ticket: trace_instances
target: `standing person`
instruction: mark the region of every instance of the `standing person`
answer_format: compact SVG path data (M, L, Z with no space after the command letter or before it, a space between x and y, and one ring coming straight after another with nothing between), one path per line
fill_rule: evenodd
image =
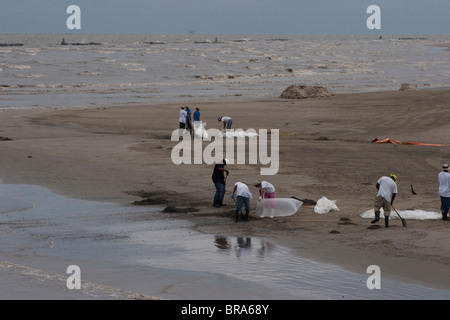
M242 209L243 205L245 205L246 214L245 215L244 219L248 221L249 219L250 204L250 200L252 197L252 195L247 185L241 182L236 182L234 186L233 192L231 197L234 198L236 197L236 209L235 222L237 222L239 217L239 215Z
M449 221L450 219L448 216L449 211L450 207L450 173L448 172L449 168L449 164L444 164L443 167L443 171L441 171L438 175L439 189L439 193L441 201L441 210L443 218L441 219Z
M179 135L182 136L186 127L186 116L187 114L184 107L181 107L180 111L179 122Z
M194 136L201 137L203 137L206 132L204 132L205 128L204 130L203 124L200 119L200 110L197 106L196 109L196 110L193 114L193 124Z
M186 114L186 129L190 132L191 136L193 135L192 122L192 112L188 106L185 106Z
M218 118L218 122L222 122L223 124L223 129L225 132L225 128L227 130L231 129L232 123L232 119L230 117L226 116L222 117L220 117Z
M375 219L371 221L372 225L380 220L380 210L382 207L384 211L385 221L385 227L389 227L389 219L391 208L397 193L397 176L391 173L390 177L384 176L380 178L377 182L376 187L378 191L374 204Z
M226 165L228 161L226 158L220 162L215 165L212 176L212 179L215 186L216 192L214 197L213 206L217 208L224 206L223 201L225 193L226 183L226 178L229 174L229 173L225 168Z
M270 183L266 181L256 180L253 185L259 189L259 197L260 201L262 198L276 198L275 187Z
M200 118L200 110L197 106L196 109L196 110L193 115L195 117L193 118L195 123L197 121L201 121Z

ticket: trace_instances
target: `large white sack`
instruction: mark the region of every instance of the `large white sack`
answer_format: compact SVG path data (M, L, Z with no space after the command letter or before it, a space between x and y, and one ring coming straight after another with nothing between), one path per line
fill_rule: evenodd
M232 130L224 132L221 132L220 137L233 138L255 137L256 137L259 135L255 132L248 131L250 132L245 131L242 129L235 129L237 130Z
M314 212L318 214L324 214L329 212L333 210L337 211L341 210L337 207L336 202L338 200L330 200L323 196L322 198L318 200L314 208Z
M396 208L401 217L405 219L420 220L427 220L442 219L442 214L438 212L433 212L421 210L399 210ZM359 215L363 218L368 218L373 219L375 216L373 209L370 209ZM390 218L398 219L398 216L394 210L391 210ZM380 213L381 217L383 217L385 212L381 208Z
M272 217L289 216L295 214L304 202L291 198L272 198L270 199L263 199L257 202L256 212L259 217Z
M194 121L193 127L194 129L194 137L197 138L201 138L206 139L208 138L208 134L206 128L207 123L205 122L198 121Z

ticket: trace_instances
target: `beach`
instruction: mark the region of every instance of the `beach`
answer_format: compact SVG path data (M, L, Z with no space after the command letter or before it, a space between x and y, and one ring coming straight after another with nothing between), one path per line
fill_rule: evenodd
M439 220L407 220L407 228L399 220L392 219L388 229L379 221L379 228L374 228L369 219L360 217L362 213L372 208L376 192L375 184L382 175L397 174L399 191L394 206L399 210L440 211L437 177L444 163L450 162L450 147L373 143L374 138L435 144L447 144L450 133L447 114L450 106L450 89L443 88L414 90L342 94L313 99L252 98L236 97L223 100L204 100L187 103L193 111L197 106L208 129L221 127L217 120L220 115L233 117L233 129L279 130L279 169L275 175L261 176L260 168L265 164L230 164L225 197L226 206L219 208L211 207L215 191L211 178L213 165L204 163L174 165L171 150L180 142L171 140L172 134L178 127L180 102L148 102L96 105L87 107L11 109L1 110L0 143L0 176L4 183L37 185L71 198L128 205L147 199L147 207L174 207L178 210L166 214L173 218L190 221L193 230L206 234L217 235L263 237L291 249L300 256L341 266L348 270L365 273L368 266L379 265L384 276L450 291L450 278L445 276L450 264L450 222ZM322 197L335 200L339 210L320 215L315 213L313 205L304 204L294 216L259 219L255 214L257 190L253 185L255 179L267 180L276 187L278 197L318 200ZM234 202L230 197L233 185L238 181L247 183L254 196L251 204L250 221L234 221Z

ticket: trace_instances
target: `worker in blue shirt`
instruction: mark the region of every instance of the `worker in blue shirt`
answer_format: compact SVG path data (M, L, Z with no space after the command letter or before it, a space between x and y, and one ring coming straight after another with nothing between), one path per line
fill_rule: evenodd
M189 134L193 135L193 130L191 121L192 121L191 115L192 113L189 107L187 106L185 106L186 114L186 129L191 133Z
M197 107L195 112L194 113L194 121L200 121L200 112L198 107Z

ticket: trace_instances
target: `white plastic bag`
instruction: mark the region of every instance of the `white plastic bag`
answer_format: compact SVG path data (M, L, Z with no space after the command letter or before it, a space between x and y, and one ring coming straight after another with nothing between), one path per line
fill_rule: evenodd
M442 214L439 212L433 212L421 210L398 210L402 218L406 219L421 220L437 220L442 219ZM359 215L363 218L373 219L375 216L374 209L370 209ZM398 219L398 216L393 209L390 214L390 219ZM384 211L381 207L380 211L380 215L384 217Z
M256 214L260 217L272 217L289 216L295 214L304 202L291 198L266 198L258 201L256 209Z
M336 201L338 200L330 200L323 196L322 198L318 200L315 207L314 208L314 212L318 214L323 214L327 213L332 210L339 211L339 209L336 204Z
M219 136L221 137L230 138L241 138L250 137L248 138L257 137L258 135L258 133L250 131L249 130L245 131L243 129L239 129L233 130L234 129L228 130L224 129Z
M194 126L193 124L194 130L194 137L197 138L201 138L206 139L208 138L208 134L206 128L207 123L205 122L198 121L194 121Z

